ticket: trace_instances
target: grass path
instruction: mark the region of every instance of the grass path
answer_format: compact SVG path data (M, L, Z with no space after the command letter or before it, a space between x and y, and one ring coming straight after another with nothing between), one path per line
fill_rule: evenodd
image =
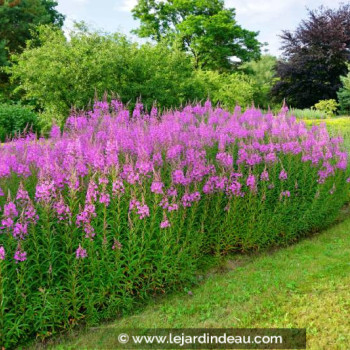
M111 324L103 326L97 330L85 332L63 340L51 348L58 349L113 348L116 343L117 328L127 327L137 328L150 327L260 327L307 327L308 349L350 349L350 218L343 222L315 236L290 247L270 253L264 253L253 256L242 256L234 257L218 270L212 272L203 283L192 290L192 296L185 292L154 301L142 311L132 316L125 317Z

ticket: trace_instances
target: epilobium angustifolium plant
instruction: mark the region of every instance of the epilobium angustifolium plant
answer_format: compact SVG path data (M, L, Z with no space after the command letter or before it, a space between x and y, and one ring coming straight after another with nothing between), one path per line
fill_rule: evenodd
M343 150L341 138L330 138L324 125L307 129L304 123L288 116L286 107L276 116L252 108L242 113L238 106L233 114L219 108L213 108L209 102L158 115L156 108L148 115L140 102L132 114L118 101L96 103L92 111L69 117L62 135L57 127L53 127L50 139L38 139L29 136L3 145L0 149L0 198L1 210L0 233L0 337L2 346L10 347L36 336L44 338L56 332L68 329L80 323L94 324L120 314L148 296L166 292L191 281L204 256L261 249L273 245L284 245L334 221L347 196L347 155Z

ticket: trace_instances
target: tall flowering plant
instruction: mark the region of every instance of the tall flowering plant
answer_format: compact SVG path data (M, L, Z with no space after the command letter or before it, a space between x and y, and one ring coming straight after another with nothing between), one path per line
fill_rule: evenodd
M179 287L192 281L195 272L205 255L262 249L269 246L289 244L310 232L333 222L347 198L348 188L347 156L340 137L330 138L325 125L309 128L293 117L288 117L286 107L277 116L251 108L242 113L238 106L232 114L208 102L159 115L155 108L148 115L140 102L131 116L120 101L96 102L92 111L70 116L62 133L54 126L49 139L36 139L30 135L3 145L0 149L0 332L1 346L10 347L35 336L44 338L60 330L68 329L82 322L93 324L132 307L138 300Z

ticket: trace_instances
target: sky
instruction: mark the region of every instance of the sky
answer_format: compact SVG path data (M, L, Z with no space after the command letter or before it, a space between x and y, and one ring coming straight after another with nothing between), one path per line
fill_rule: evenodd
M281 53L280 49L281 43L279 36L283 30L294 30L303 18L307 18L307 8L311 9L315 9L322 5L334 8L345 1L339 0L231 0L225 0L226 7L234 7L236 10L236 20L243 28L254 31L259 31L258 39L262 42L268 42L268 52L279 57ZM134 20L131 13L131 9L135 6L138 0L55 0L59 2L57 9L66 16L65 28L68 29L72 27L73 21L84 21L95 29L101 29L108 32L114 32L118 31L130 35L130 30L138 27L138 21Z

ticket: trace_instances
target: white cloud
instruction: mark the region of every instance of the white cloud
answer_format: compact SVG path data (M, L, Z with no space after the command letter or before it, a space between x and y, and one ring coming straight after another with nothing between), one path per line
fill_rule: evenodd
M138 1L136 0L122 0L122 2L120 5L119 2L114 6L114 10L125 12L131 12L131 11L136 5Z

